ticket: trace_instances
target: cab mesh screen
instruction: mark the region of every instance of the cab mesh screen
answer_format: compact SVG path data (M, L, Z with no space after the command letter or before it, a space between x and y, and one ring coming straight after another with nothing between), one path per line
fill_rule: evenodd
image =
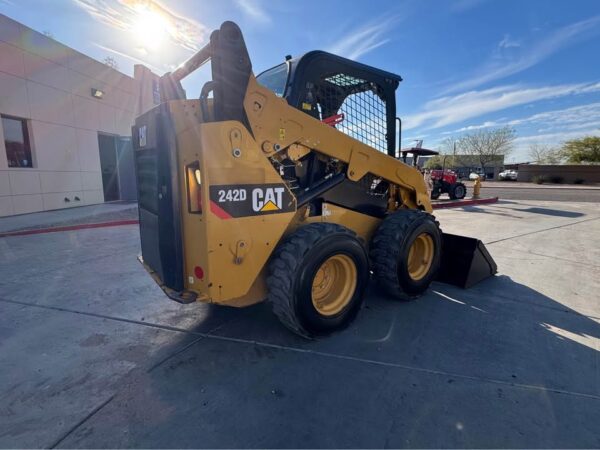
M387 153L387 118L385 101L378 95L379 87L374 83L345 74L336 74L324 78L317 88L317 100L320 119L323 120L336 115L343 114L343 121L334 126L340 131L380 151Z

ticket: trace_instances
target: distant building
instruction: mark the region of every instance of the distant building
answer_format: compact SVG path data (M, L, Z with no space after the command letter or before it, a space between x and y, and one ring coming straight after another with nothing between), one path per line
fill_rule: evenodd
M587 184L600 182L600 165L570 165L568 164L561 165L519 164L517 169L517 181L528 182L542 180L547 183L568 183Z
M130 137L132 124L137 115L158 103L157 95L158 77L144 66L138 65L132 78L68 47L5 16L0 14L0 216L12 215L120 200L135 200L136 193Z

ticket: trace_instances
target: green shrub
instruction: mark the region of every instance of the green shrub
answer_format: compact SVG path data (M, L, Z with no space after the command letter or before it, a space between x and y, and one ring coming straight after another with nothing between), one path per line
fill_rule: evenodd
M542 175L536 175L532 177L532 182L536 184L543 184L546 180L544 176Z
M581 178L577 178L574 180L574 184L582 184L586 181L585 180Z
M555 175L550 177L550 182L555 184L559 184L563 183L564 179L562 176L559 176Z

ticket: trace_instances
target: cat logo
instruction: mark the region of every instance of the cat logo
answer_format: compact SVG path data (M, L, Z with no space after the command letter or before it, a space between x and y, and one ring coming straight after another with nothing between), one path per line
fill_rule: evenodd
M286 188L282 187L274 187L272 188L254 188L252 192L252 207L255 212L268 212L277 211L283 208L283 194Z
M147 126L143 124L138 130L139 143L139 147L145 147L147 143Z

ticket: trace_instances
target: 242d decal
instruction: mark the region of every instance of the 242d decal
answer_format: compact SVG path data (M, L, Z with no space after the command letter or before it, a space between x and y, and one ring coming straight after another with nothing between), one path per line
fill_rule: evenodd
M222 185L210 186L210 198L220 209L224 211L232 217L242 217L295 211L295 200L283 184L267 184L265 185Z

